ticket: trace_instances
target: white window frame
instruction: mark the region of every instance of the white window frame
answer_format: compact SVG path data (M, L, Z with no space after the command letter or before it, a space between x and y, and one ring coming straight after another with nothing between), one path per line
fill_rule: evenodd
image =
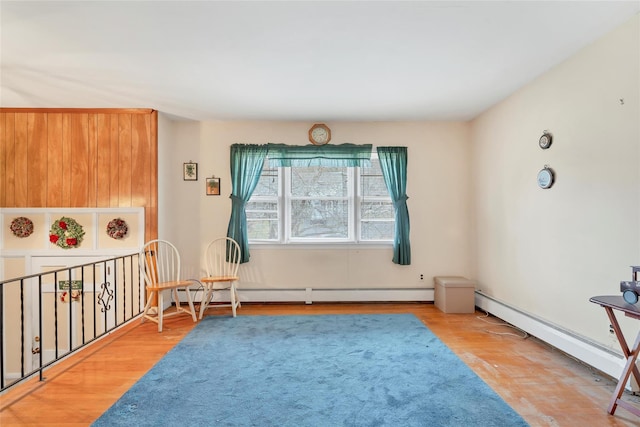
M393 244L393 237L385 240L365 240L361 239L362 226L361 209L364 198L360 192L362 173L362 167L348 167L348 194L343 199L348 201L348 236L344 238L296 238L291 236L291 212L292 200L300 200L308 198L291 197L291 167L277 167L277 172L278 186L277 184L278 193L277 198L270 196L252 196L250 202L277 202L278 210L278 239L256 239L249 237L249 243L259 245L330 245L334 244L339 245L381 245L388 246ZM379 197L367 197L366 200L378 200L391 202L390 197ZM340 197L331 197L326 200L340 200ZM371 156L377 159L377 152ZM265 160L265 167L269 161Z

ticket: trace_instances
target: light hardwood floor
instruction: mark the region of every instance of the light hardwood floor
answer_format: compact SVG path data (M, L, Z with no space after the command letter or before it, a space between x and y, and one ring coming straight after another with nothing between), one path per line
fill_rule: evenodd
M342 303L338 304L244 304L239 310L239 316L256 315L289 315L389 313L413 313L486 382L532 426L639 426L640 419L620 407L613 417L605 412L615 385L613 380L570 358L533 337L524 337L521 332L502 325L500 320L478 311L474 314L444 314L430 303L391 303L361 304ZM45 372L46 381L30 380L7 391L0 398L0 426L87 426L96 419L194 327L194 323L186 315L166 320L163 332L158 334L156 323L136 321ZM625 399L640 407L640 398L625 392ZM208 315L230 315L224 309L208 310Z

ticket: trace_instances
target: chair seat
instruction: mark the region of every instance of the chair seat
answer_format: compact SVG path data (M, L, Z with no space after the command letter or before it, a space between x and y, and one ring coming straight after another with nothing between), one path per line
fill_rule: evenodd
M231 282L239 280L239 276L213 276L211 277L206 277L201 279L201 281L206 283L217 282Z
M150 291L157 291L169 289L186 287L191 285L193 283L190 281L170 281L149 285L146 286L146 289Z

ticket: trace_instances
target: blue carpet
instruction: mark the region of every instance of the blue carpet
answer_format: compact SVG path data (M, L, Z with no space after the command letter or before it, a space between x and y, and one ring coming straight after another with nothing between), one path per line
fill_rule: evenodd
M240 316L236 318L206 317L118 401L95 422L94 426L370 426L527 426L526 422L515 412L412 314L390 315Z

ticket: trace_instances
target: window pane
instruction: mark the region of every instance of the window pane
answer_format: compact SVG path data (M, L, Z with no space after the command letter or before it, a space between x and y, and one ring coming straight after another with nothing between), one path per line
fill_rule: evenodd
M364 197L390 197L384 181L378 158L371 159L371 167L365 167L361 168L361 195Z
M361 207L361 216L362 220L378 219L382 219L389 220L393 221L395 216L394 208L390 200L388 201L363 201Z
M251 201L246 205L247 223L247 227L248 235L250 240L279 240L279 229L278 206L277 201Z
M291 238L337 238L344 239L349 237L348 216L348 200L293 200L291 204Z
M278 168L268 168L266 164L265 165L261 175L258 183L251 197L266 196L270 196L277 197L278 193L279 182L278 177Z
M395 221L391 220L392 221L361 221L361 236L362 240L393 240L394 236L394 227Z
M392 241L394 237L395 211L387 189L384 180L380 166L379 159L376 157L371 159L371 167L360 169L360 189L362 197L360 207L360 239L363 241Z
M247 227L248 235L250 240L278 240L278 223L277 218L273 220L267 220L261 221L251 220L247 220Z
M291 191L293 197L346 197L348 194L348 168L307 167L291 167Z

